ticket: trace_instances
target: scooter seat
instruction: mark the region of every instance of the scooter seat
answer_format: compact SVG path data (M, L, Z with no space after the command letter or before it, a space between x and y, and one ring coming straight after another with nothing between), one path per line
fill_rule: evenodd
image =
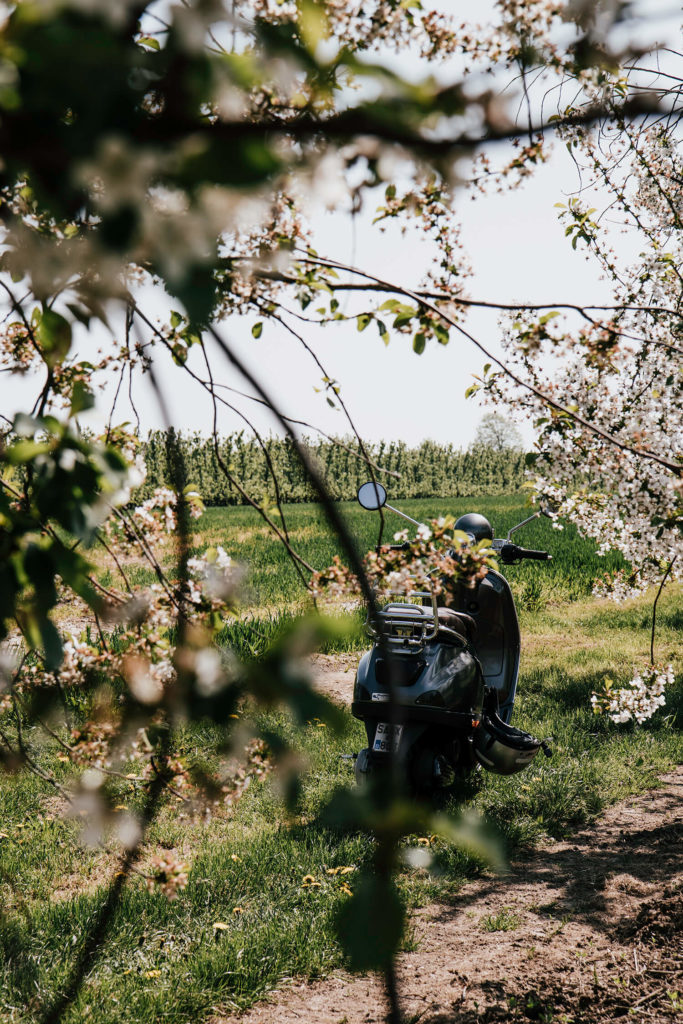
M477 631L477 625L474 619L469 615L447 607L438 607L438 613L439 625L454 632L466 640L472 642L476 639Z

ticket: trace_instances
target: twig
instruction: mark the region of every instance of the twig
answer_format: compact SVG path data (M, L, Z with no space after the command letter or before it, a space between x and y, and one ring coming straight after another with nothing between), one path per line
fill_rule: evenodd
M392 285L392 290L399 294L404 294L423 307L439 317L474 345L509 378L520 387L533 394L546 405L558 411L608 443L622 450L657 463L672 471L678 476L683 475L683 464L671 462L651 451L618 440L611 434L580 416L575 412L558 402L531 383L522 379L505 363L454 319L430 301L420 297L418 293L404 286ZM339 268L377 282L381 280L371 274L330 259L322 260L311 259L310 262Z
M639 1006L644 1005L663 994L666 991L667 985L664 985L642 997L630 1005L630 1009L632 1010Z
M678 556L674 556L667 568L663 576L653 605L651 639L650 649L651 659L651 664L654 665L654 645L655 639L656 617L657 604L666 580L670 573Z

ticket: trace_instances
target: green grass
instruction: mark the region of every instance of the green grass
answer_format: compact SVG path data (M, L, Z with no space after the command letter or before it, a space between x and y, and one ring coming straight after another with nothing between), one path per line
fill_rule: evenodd
M509 908L504 908L495 915L489 915L482 920L481 925L484 931L490 932L507 931L516 930L522 919Z
M208 508L199 522L191 554L200 555L208 546L222 545L233 558L247 567L241 619L227 623L219 641L234 648L239 655L249 658L259 654L308 604L305 589L285 549L251 507ZM539 519L525 527L514 538L524 546L549 550L553 561L525 563L503 569L513 589L518 608L537 612L558 603L577 601L589 596L596 577L626 564L618 553L598 557L595 542L579 536L573 525L558 532L547 519ZM523 494L503 497L403 500L399 507L415 518L423 521L443 515L457 517L475 509L489 518L497 536L505 536L510 528L532 513ZM298 504L284 508L293 545L314 569L324 569L340 551L339 541L332 534L318 505ZM361 553L369 550L377 543L378 516L348 502L339 506ZM362 650L367 641L361 613L347 619L348 631L327 643L322 652ZM388 541L406 522L387 511L383 540ZM152 572L141 566L134 569L135 584L153 583Z
M171 903L159 892L149 893L139 877L129 881L99 962L91 972L68 1021L128 1024L144 1020L181 1024L208 1019L216 1008L246 1007L291 976L317 978L344 964L334 933L334 914L345 899L341 877L353 888L357 874L328 875L336 866L363 867L372 853L367 836L332 830L317 823L318 812L337 786L352 784L351 764L340 757L365 745L363 727L348 714L339 735L314 723L298 729L285 713L260 714L258 724L295 744L308 764L297 814L288 817L273 779L251 786L231 817L219 814L205 824L182 817L176 804L167 805L149 835L149 849L175 849L191 863L190 885ZM568 836L614 801L655 784L658 776L683 760L683 682L680 631L683 620L683 589L667 587L660 602L657 656L675 661L678 678L664 710L643 728L617 727L591 714L589 696L605 675L625 682L635 665L649 660L650 596L619 607L579 596L590 590L590 566L605 571L587 542L542 522L526 529L523 543L554 550L554 563L509 570L518 591L537 574L544 574L546 599L530 601L521 611L523 656L515 724L553 739L553 759L538 758L526 772L506 779L482 772L477 785L463 786L460 803L473 804L499 828L509 856L519 856L544 838ZM109 855L79 843L79 822L65 819L50 787L32 775L17 773L0 779L0 897L4 913L0 923L0 1019L28 1024L64 981L116 865ZM398 886L408 908L451 899L465 881L486 869L478 858L438 839L430 844L430 867L401 866ZM260 556L251 582L276 597L277 572L265 569L287 565L252 535L256 525L244 509L209 511L202 546L218 542L242 560L249 543ZM239 646L249 633L250 657L277 635L284 618L273 611L248 624L228 624L221 641ZM179 732L180 755L185 761L202 760L220 735L217 727L198 723ZM73 769L58 759L56 747L33 729L26 735L39 763L64 781ZM481 502L499 533L524 515L519 498ZM308 541L323 565L335 551L328 539L313 536L318 513L306 506L295 509L298 524L313 529ZM110 789L115 802L132 808L140 798L120 779ZM447 510L427 501L404 503L409 512L424 516ZM350 650L366 644L360 616L344 642ZM368 517L353 510L354 527L369 547ZM474 507L454 502L455 514ZM301 884L311 874L320 887Z
M250 607L282 609L283 605L298 604L305 597L301 583L285 550L252 508L208 508L201 520L201 541L192 553L199 553L209 545L221 544L232 557L248 566L247 602ZM579 536L572 525L558 532L547 519L540 519L523 528L514 538L525 547L548 549L553 554L553 561L544 565L527 563L510 569L509 573L524 600L525 593L536 609L552 601L574 600L589 595L595 577L624 564L619 555L597 556L595 543ZM417 499L400 501L399 507L414 518L423 521L443 515L457 517L469 511L478 511L489 518L497 536L505 536L510 528L532 512L523 494L510 496L458 499ZM326 568L340 551L339 542L328 528L322 511L317 505L301 504L286 507L285 513L293 545L314 569ZM345 502L339 506L350 531L362 553L370 550L377 542L379 519L377 514L365 511L356 503ZM395 533L407 524L394 513L385 511L384 541L390 541Z
M220 545L247 570L242 596L241 621L228 622L220 640L246 658L258 655L293 618L310 605L306 590L287 552L253 508L241 507L208 508L196 525L191 554L196 557L212 546ZM617 552L598 557L595 542L580 536L571 524L560 531L553 528L549 520L540 518L522 529L514 538L524 546L549 550L553 561L524 563L503 570L510 581L518 608L537 612L555 604L580 600L589 596L596 577L626 564ZM508 530L533 512L523 493L500 497L401 500L399 507L421 522L443 515L455 517L476 510L489 518L497 536L506 536ZM314 570L324 569L341 550L318 505L304 503L285 506L285 516L293 546ZM372 549L378 540L379 516L365 511L355 501L338 504L351 534L363 554ZM348 633L328 642L323 652L361 650L367 641L361 614L350 619ZM130 582L139 587L155 582L154 572L144 564L133 563L126 568ZM385 511L384 542L388 542L407 523L392 512ZM107 586L118 581L110 565L99 572L100 582ZM172 574L174 557L169 551L162 560Z

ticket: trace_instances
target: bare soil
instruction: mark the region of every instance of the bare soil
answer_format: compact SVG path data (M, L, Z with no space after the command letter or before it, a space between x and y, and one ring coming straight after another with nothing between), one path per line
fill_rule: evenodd
M487 876L466 885L450 905L433 905L418 912L412 919L417 948L399 958L400 992L405 1022L425 1024L458 1024L533 1020L573 1024L614 1021L664 1022L683 1018L683 771L682 767L661 779L658 788L613 806L597 821L574 835L570 841L550 843L511 865L507 876ZM294 982L242 1016L213 1017L214 1024L379 1024L386 1019L386 1006L381 978L341 973L314 983ZM352 660L336 657L316 660L319 688L338 701L349 702L353 680Z

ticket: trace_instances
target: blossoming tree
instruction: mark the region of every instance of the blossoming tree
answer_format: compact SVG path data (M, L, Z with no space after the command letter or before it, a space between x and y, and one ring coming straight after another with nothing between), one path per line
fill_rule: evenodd
M509 361L495 360L484 384L492 393L511 380L534 410L548 410L537 468L565 512L602 529L636 562L673 560L680 516L679 391L676 251L668 243L665 216L680 227L680 196L663 182L677 158L659 127L631 138L635 122L669 116L670 95L643 90L637 48L623 43L628 6L498 0L489 26L460 25L416 0L285 0L188 0L165 3L89 0L19 0L0 29L0 213L3 231L0 288L6 300L0 354L4 374L37 374L35 398L5 425L0 454L0 632L22 636L20 654L2 663L2 759L34 771L97 824L118 823L121 862L65 984L45 1011L44 1021L60 1021L99 952L123 887L136 866L144 831L167 795L232 805L250 777L268 771L270 759L256 731L247 743L230 718L246 694L264 704L284 700L301 719L335 712L307 686L299 654L325 631L321 623L286 636L263 664L245 665L211 647L212 637L239 600L239 571L221 549L190 557L191 524L202 505L170 430L167 451L173 485L137 507L129 501L140 474L137 433L116 422L118 395L147 373L169 429L173 418L156 370L164 356L205 392L215 412L225 404L251 423L235 388L246 379L256 399L270 408L298 449L362 595L372 604L372 566L406 578L406 566L381 553L365 567L293 427L221 333L220 322L230 314L249 314L257 337L266 318L284 325L312 356L326 396L349 416L346 399L298 328L303 318L322 326L345 318L339 297L356 292L367 305L352 315L361 331L373 324L385 342L393 331L410 335L416 353L457 333L477 343L462 324L473 301L463 289L468 270L451 208L458 180L454 161L471 156L475 189L514 187L543 161L552 135L581 143L591 125L615 132L640 166L639 211L629 185L615 195L645 223L651 245L643 270L625 277L612 316L598 320L586 309L587 331L558 340L527 310L510 330ZM378 223L395 221L431 240L436 256L424 282L413 291L311 249L306 194L335 177L331 201L342 207L384 188ZM362 898L349 897L355 934L388 902L398 833L390 806L368 808L358 795L356 824L372 821L378 852ZM216 777L191 776L174 749L174 725L187 717L210 717L223 728L224 766ZM124 694L65 736L54 733L47 718L68 690L104 679L123 681ZM215 453L223 474L284 544L305 586L313 570L293 545L273 472L275 515L221 458L216 438ZM80 772L69 789L40 767L21 728L27 718L44 728ZM132 782L146 793L141 812L128 820L115 819L103 784L131 756L141 764ZM399 921L371 963L355 948L354 963L384 968L391 1021L400 1019L393 959L400 933ZM382 58L407 46L443 67L443 75L409 82ZM609 273L616 264L599 246L590 213L575 202L564 212L573 240L595 248ZM182 309L160 326L143 306L140 284L161 283ZM62 637L53 613L61 600L92 620L90 639ZM172 894L186 882L188 866L161 853L149 880ZM481 577L488 555L463 545L447 567L465 581ZM568 365L562 382L553 382L535 358L547 342ZM116 582L105 586L94 573L87 550L97 543L116 568ZM155 573L152 587L136 587L125 568L133 547ZM105 411L106 430L96 439L79 430L79 416L97 402ZM575 101L552 112L535 98L570 81ZM417 560L452 535L443 522L414 545ZM566 481L580 449L588 478L579 498L570 494ZM90 337L94 324L111 335L106 351L75 346L76 333ZM405 832L426 826L423 813L413 808L401 818ZM163 537L171 537L174 568L158 554ZM496 162L496 145L512 141L514 157ZM201 350L206 373L189 366L189 350ZM380 472L356 438L371 475Z

